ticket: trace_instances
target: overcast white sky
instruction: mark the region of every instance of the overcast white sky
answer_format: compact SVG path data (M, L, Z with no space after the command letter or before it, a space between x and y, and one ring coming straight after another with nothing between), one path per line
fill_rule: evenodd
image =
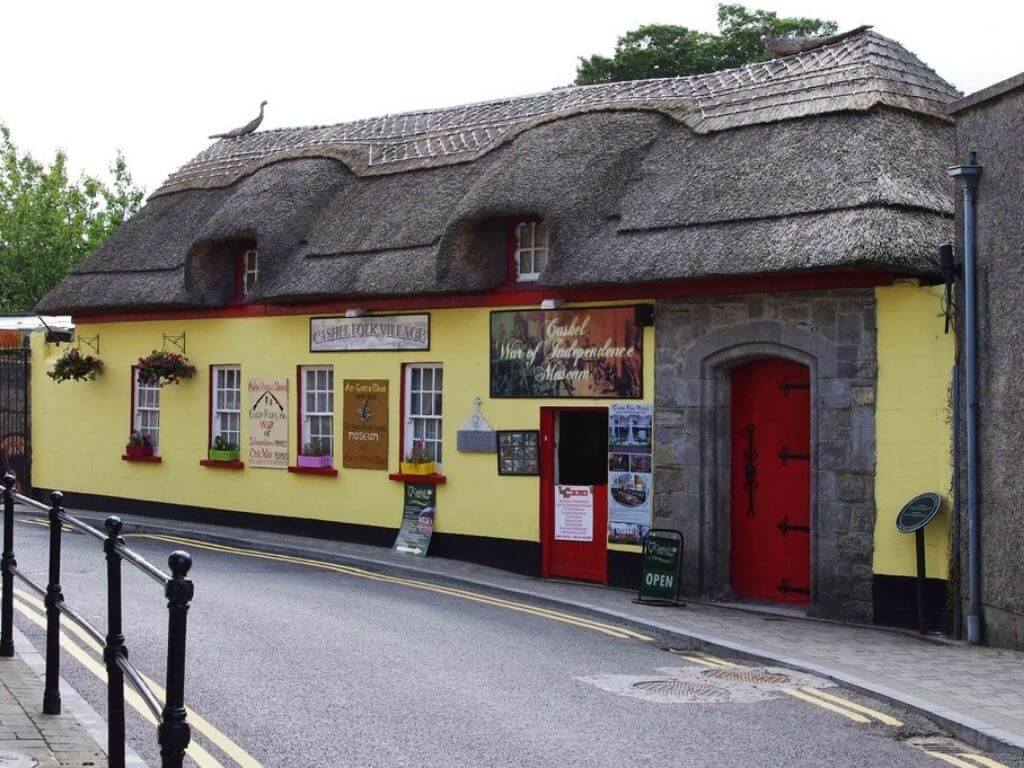
M120 147L137 179L151 193L171 171L208 145L207 134L241 125L254 116L260 100L269 100L264 128L333 123L364 117L541 91L573 81L577 56L612 52L617 36L644 23L672 23L715 32L717 3L712 0L625 0L620 2L523 0L510 4L448 0L320 3L303 0L230 2L182 0L172 3L22 0L4 0L0 9L0 120L12 129L16 143L43 160L59 146L69 154L74 170L102 173ZM1024 3L989 0L965 2L902 2L898 0L754 0L746 5L789 15L815 16L837 20L841 30L869 22L881 33L899 41L964 92L971 92L1024 70Z

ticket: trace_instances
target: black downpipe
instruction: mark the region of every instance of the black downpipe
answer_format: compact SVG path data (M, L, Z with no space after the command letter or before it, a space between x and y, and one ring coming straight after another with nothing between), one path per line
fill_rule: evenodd
M969 603L967 622L968 643L977 644L982 642L982 627L980 585L980 552L978 466L978 429L977 356L976 213L975 208L977 188L982 169L977 163L977 152L970 152L968 164L949 168L949 176L960 180L963 191L964 310L964 338L966 377L966 435L967 513L968 543L967 552Z

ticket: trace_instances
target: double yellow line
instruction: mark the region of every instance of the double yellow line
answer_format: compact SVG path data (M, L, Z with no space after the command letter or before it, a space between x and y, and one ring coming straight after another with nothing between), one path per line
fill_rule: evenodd
M962 751L955 754L950 754L946 752L942 752L934 751L922 746L921 749L928 755L948 764L961 768L1009 768L1005 765L984 755L966 751Z
M187 708L187 717L193 731L201 733L240 768L262 768L261 764L228 737L190 708ZM85 668L103 682L107 681L106 667L62 630L60 638L62 648ZM15 591L14 607L27 619L42 628L46 629L46 618L41 612L42 604L36 597L19 589ZM187 754L199 768L224 768L223 764L212 755L193 738L187 750ZM151 711L136 691L130 687L126 687L125 695L126 703L152 725L156 726L157 722ZM102 658L103 649L89 634L72 622L62 622L62 627L68 629L79 638L86 647ZM157 683L142 673L142 678L159 700L165 698L165 690Z
M630 629L550 609L458 588L439 585L419 580L386 575L361 568L318 560L211 543L188 538L158 534L128 534L135 538L143 538L212 551L305 566L344 574L373 581L399 585L514 611L598 632L618 639L635 640L650 642L654 638Z

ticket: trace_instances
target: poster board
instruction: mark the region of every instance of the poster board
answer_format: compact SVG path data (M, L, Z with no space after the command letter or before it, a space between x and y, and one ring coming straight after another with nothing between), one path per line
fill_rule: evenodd
M497 458L499 475L516 475L535 476L540 474L540 465L539 452L540 434L538 430L498 430L497 435Z
M345 379L343 383L342 454L342 464L344 468L379 470L386 470L388 465L388 380Z
M288 439L288 379L249 379L247 386L249 397L249 436L247 458L247 466L259 468L287 469L289 454Z
M436 504L436 486L432 484L421 484L406 482L404 488L404 501L402 522L394 544L394 551L421 556L426 556L433 530Z
M589 542L594 540L594 486L555 485L554 540Z
M610 543L641 544L652 524L653 475L653 407L647 404L612 404L609 408L609 470L608 539Z

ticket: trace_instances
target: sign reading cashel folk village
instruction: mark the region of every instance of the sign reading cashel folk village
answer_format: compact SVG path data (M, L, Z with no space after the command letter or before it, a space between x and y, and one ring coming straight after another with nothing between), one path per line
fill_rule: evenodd
M430 349L430 323L428 314L411 314L407 315L389 315L354 317L314 317L310 319L310 352L375 351L416 350L424 351Z
M639 398L643 396L642 353L643 328L637 324L634 306L604 308L585 308L552 311L534 310L495 311L491 313L490 388L492 397L604 397Z

